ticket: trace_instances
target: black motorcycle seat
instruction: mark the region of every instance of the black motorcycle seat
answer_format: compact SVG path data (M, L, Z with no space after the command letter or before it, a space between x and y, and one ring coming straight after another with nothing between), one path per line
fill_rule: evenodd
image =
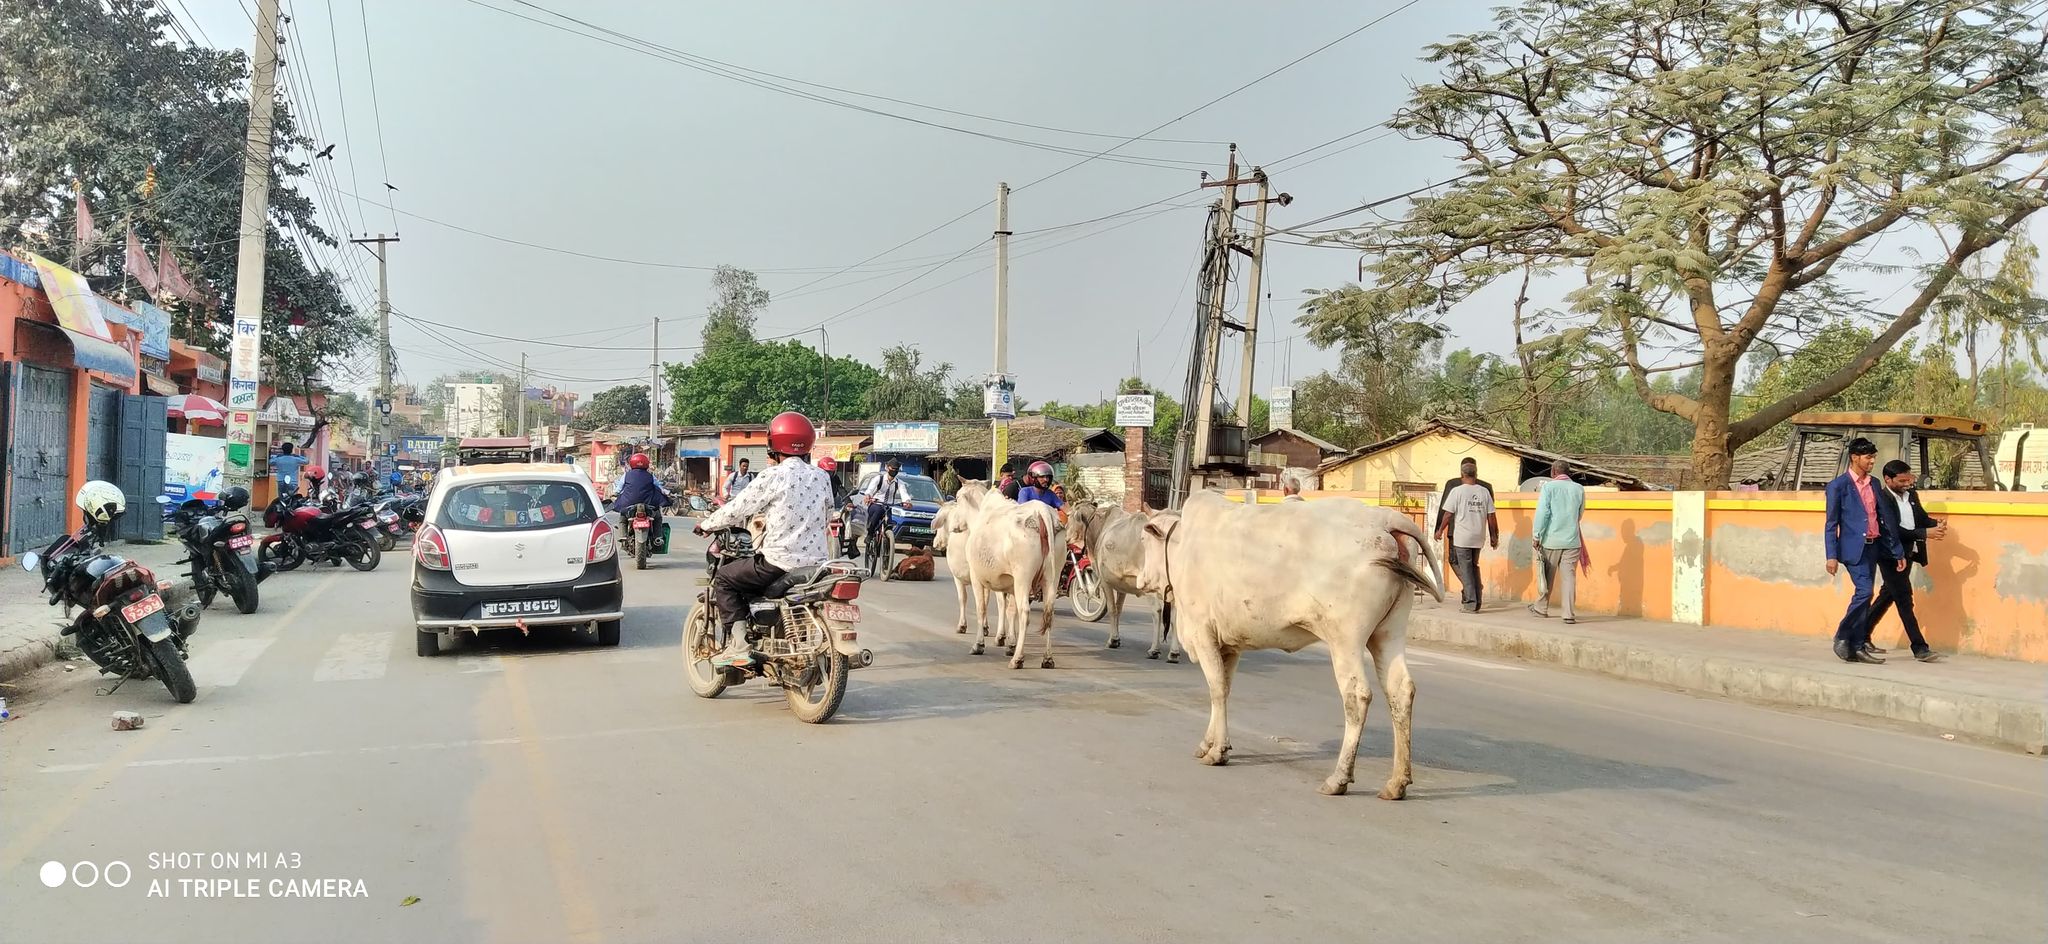
M821 566L801 568L787 572L772 582L762 591L761 598L765 600L779 599L787 595L792 589L810 583L825 569Z

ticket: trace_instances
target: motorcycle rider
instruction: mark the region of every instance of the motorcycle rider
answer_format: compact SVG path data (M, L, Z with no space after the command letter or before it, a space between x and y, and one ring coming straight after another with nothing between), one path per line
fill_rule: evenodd
M667 507L672 501L651 473L649 457L643 453L636 452L628 458L626 471L615 494L613 509L623 515L635 505L644 504L658 509Z
M1016 500L1020 503L1038 501L1048 505L1057 510L1063 510L1064 501L1054 490L1052 479L1053 471L1049 463L1041 460L1032 463L1027 470L1024 486L1020 489Z
M861 490L857 497L865 509L866 523L866 533L871 541L886 526L889 504L897 504L907 509L913 506L909 491L900 478L901 462L895 458L890 458L885 463L881 472Z
M766 519L755 557L729 562L719 568L710 593L729 634L726 647L712 659L715 666L746 665L753 659L745 627L749 601L787 572L822 565L828 558L826 528L831 509L831 476L810 463L809 454L817 437L815 427L800 413L784 412L770 421L767 432L769 468L758 474L748 486L692 528L698 534L744 527L757 515Z

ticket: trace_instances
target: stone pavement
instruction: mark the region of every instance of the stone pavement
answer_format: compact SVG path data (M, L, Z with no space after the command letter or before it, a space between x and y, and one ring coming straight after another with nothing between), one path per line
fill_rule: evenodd
M0 681L7 681L47 664L55 659L61 629L65 624L62 607L47 605L39 575L22 571L17 558L0 568ZM184 569L170 564L183 556L183 547L176 540L151 544L120 542L111 546L112 552L155 570L160 578L183 573Z
M1947 653L1945 661L1929 664L1912 660L1895 625L1875 641L1893 649L1885 665L1847 664L1832 656L1829 638L1658 622L1634 618L1581 614L1576 625L1531 614L1523 603L1490 602L1481 614L1460 613L1452 604L1421 600L1411 621L1410 641L1489 652L1704 694L1720 695L1773 706L1828 709L1929 727L1935 730L2042 754L2048 732L2048 665Z

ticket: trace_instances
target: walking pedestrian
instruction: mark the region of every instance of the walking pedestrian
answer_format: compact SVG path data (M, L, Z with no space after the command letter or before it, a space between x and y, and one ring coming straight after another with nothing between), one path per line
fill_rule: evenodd
M754 480L755 474L750 471L750 463L748 459L742 458L737 461L736 467L728 476L725 501L731 502Z
M1498 526L1492 491L1477 480L1475 463L1468 458L1461 466L1461 483L1449 491L1436 536L1440 540L1448 535L1451 539L1451 560L1461 582L1461 610L1474 614L1480 610L1483 594L1479 565L1481 542L1485 541L1494 549L1498 550Z
M1581 529L1585 500L1585 488L1570 478L1567 464L1560 458L1551 465L1551 480L1544 483L1540 492L1533 525L1533 539L1538 555L1540 599L1528 607L1534 615L1547 618L1549 601L1553 588L1560 590L1563 623L1575 624L1575 600L1576 572L1582 565L1584 550Z
M1946 523L1928 517L1914 487L1916 477L1909 464L1901 460L1891 460L1882 469L1885 493L1880 513L1886 526L1893 529L1906 553L1904 560L1889 558L1886 544L1875 545L1880 550L1876 567L1882 585L1872 606L1864 638L1869 641L1877 625L1895 603L1915 659L1924 662L1938 662L1943 657L1931 648L1923 636L1916 618L1911 577L1911 564L1918 563L1924 568L1928 562L1927 541L1945 538L1947 531ZM1881 655L1887 650L1871 642L1868 650Z
M1866 438L1856 436L1846 445L1849 469L1826 485L1823 527L1827 574L1833 576L1846 567L1852 586L1852 595L1834 636L1833 652L1844 661L1883 664L1882 656L1869 650L1869 630L1875 569L1881 552L1897 562L1893 566L1902 570L1906 554L1895 531L1882 527L1877 494L1879 488L1872 475L1877 446Z
M1451 507L1449 497L1452 490L1463 484L1468 476L1491 496L1493 492L1492 486L1485 480L1477 478L1477 466L1475 458L1467 456L1460 461L1460 476L1446 481L1440 491L1438 525L1439 530L1449 520Z

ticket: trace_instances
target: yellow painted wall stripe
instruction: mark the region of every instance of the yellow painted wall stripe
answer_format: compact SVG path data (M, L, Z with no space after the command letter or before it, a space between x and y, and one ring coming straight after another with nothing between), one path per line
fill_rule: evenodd
M1922 502L1930 513L1973 516L2048 517L2048 503L1942 499L1927 499ZM1711 498L1705 503L1709 511L1745 511L1824 512L1824 499L1777 499ZM1668 510L1671 506L1669 498L1661 499L1588 499L1587 510ZM1420 510L1422 506L1369 495L1356 495L1337 492L1304 494L1307 500L1350 500L1381 507L1410 507ZM1498 509L1532 510L1537 506L1535 499L1503 499L1495 502ZM1283 500L1278 494L1259 494L1257 504L1278 504ZM1223 492L1230 501L1245 502L1243 489Z

